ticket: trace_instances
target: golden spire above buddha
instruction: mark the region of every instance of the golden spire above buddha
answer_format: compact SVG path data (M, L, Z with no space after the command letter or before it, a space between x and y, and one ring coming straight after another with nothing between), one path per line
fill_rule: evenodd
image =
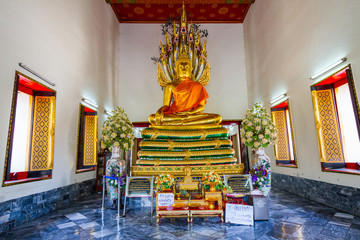
M187 20L184 4L178 32L175 21L173 24L173 33L170 40L168 34L166 34L166 47L160 42L161 52L157 70L158 72L158 82L164 89L163 105L156 113L149 116L149 121L153 128L169 128L169 126L192 126L195 128L205 128L218 127L222 120L220 115L216 114L210 114L201 112L205 109L206 100L209 96L204 86L208 84L210 77L210 67L207 58L206 45L206 41L201 45L200 32L195 42L194 38L193 25L190 26L190 31L188 31Z

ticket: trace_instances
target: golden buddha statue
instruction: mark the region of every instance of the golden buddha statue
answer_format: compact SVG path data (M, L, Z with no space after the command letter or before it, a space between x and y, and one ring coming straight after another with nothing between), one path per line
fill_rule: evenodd
M153 128L163 128L167 126L190 126L204 128L218 127L222 120L221 116L217 114L202 113L206 105L206 100L209 96L204 87L208 82L210 78L210 67L206 57L206 40L202 47L199 34L194 45L193 28L192 24L188 34L188 28L186 22L186 12L183 4L183 11L179 28L179 33L176 32L176 27L174 21L174 30L173 41L169 41L168 35L166 33L166 44L165 48L160 42L161 52L158 67L158 81L160 86L164 88L163 105L156 113L149 116L149 121Z
M199 29L194 30L194 25L187 26L187 20L184 4L180 24L173 22L173 32L166 36L166 42L164 46L160 41L160 57L157 67L157 79L159 84L163 89L163 104L156 113L149 116L150 127L141 131L143 140L139 143L140 151L137 152L138 159L136 162L137 166L131 166L133 176L142 176L158 175L165 171L176 176L184 176L184 180L180 183L181 189L194 190L199 190L199 182L193 180L192 176L197 177L208 171L215 171L219 174L235 174L243 172L243 164L237 164L238 160L234 156L229 130L221 125L222 117L217 114L203 113L206 101L209 96L205 88L210 79L210 66L207 59L206 42L202 43Z
M181 55L175 64L176 74L176 80L165 85L164 90L163 106L154 114L150 115L149 120L153 127L163 125L190 125L213 124L220 124L222 119L220 115L214 114L202 113L205 107L206 101L209 96L203 85L200 83L192 80L192 63L185 53ZM170 104L172 97L174 100L170 106Z

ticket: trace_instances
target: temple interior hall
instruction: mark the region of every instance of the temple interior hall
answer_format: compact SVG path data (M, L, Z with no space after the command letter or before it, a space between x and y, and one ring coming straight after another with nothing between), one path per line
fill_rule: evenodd
M0 239L275 239L360 239L360 110L358 101L360 89L360 0L169 0L26 0L0 0L0 180ZM270 128L255 138L251 120ZM265 112L268 118L250 119L250 114ZM182 95L180 86L186 86L187 96ZM112 133L112 128L124 131L121 135ZM215 177L216 184L211 185L210 177Z

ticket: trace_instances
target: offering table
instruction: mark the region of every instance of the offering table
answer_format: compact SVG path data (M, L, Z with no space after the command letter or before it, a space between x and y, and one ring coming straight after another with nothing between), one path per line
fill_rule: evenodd
M189 208L187 207L177 209L172 207L173 206L171 206L164 208L158 207L156 212L157 218L157 223L159 223L161 218L163 217L176 218L187 217L187 222L190 222L190 215Z
M217 206L213 209L209 209L209 207L202 207L190 209L190 222L192 223L193 221L193 217L220 217L222 223L224 221L223 218L223 208L218 206Z

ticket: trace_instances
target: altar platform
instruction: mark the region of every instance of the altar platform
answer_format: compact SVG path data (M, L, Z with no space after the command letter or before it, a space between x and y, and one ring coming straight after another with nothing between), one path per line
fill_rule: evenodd
M212 217L219 217L222 223L224 221L223 214L223 209L218 206L217 206L213 209L209 209L209 207L207 206L203 206L194 208L190 207L175 208L171 206L170 206L157 211L157 223L160 223L161 218L186 218L188 223L193 223L193 219L197 217L205 218Z

